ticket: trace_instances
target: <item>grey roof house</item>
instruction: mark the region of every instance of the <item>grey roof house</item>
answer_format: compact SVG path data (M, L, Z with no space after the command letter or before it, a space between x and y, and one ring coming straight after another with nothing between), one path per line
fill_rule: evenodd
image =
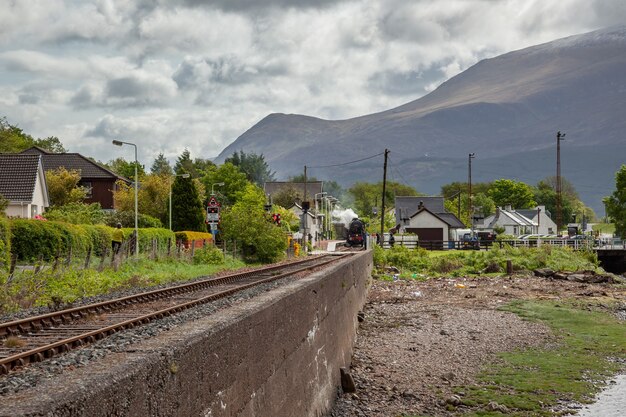
M455 240L456 235L455 230L465 228L465 226L456 215L448 212L444 206L444 197L438 196L399 196L395 198L396 230L400 232L413 233L417 234L420 242L429 241L448 241Z
M78 153L63 153L59 154L53 153L38 147L34 146L20 153L26 155L30 154L42 156L43 166L45 171L57 169L63 167L68 170L75 170L80 172L81 179L78 185L84 187L87 191L87 198L83 201L88 204L96 202L100 204L103 209L114 209L114 193L117 189L116 181L120 180L130 184L129 180L121 176Z
M511 206L507 206L504 208L498 207L495 214L485 218L482 224L475 225L478 230L492 230L496 227L501 227L505 229L504 234L514 235L529 234L537 234L539 229L539 224L521 213L525 211L517 211L511 208ZM537 214L536 208L530 212ZM543 223L547 223L545 219Z
M0 154L0 194L10 202L6 210L6 215L10 217L31 218L42 214L49 205L49 198L41 156L32 154Z

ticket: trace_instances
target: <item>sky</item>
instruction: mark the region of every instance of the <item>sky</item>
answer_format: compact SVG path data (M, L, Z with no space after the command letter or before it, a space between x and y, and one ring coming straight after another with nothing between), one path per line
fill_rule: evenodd
M58 137L68 150L105 161L120 157L133 160L133 148L112 146L113 138L137 144L140 162L148 168L160 152L173 162L187 147L193 158L214 158L232 141L270 113L296 113L328 119L345 119L389 109L416 99L435 89L439 84L485 58L575 34L626 23L626 0L317 0L0 0L0 115L35 138Z

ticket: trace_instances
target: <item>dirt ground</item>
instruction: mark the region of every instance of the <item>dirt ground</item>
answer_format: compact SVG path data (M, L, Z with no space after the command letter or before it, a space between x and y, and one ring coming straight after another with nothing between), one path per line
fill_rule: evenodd
M524 276L498 278L452 279L435 279L424 282L410 281L374 281L364 310L365 316L358 330L358 336L350 372L355 382L357 392L341 394L330 416L339 417L449 416L454 415L446 410L446 401L453 402L455 387L472 383L482 364L497 360L496 353L526 347L551 345L555 343L549 330L540 324L523 321L515 315L496 310L503 304L515 299L557 299L566 297L620 299L626 309L626 291L623 285L591 284Z

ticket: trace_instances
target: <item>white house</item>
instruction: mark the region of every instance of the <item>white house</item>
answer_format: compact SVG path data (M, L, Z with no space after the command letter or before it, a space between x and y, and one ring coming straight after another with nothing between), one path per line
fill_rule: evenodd
M487 230L491 231L497 227L504 228L504 234L515 235L515 236L523 234L537 234L539 227L538 223L526 217L518 211L512 209L510 205L503 208L498 207L495 214L485 218L482 224L474 225L479 230Z
M291 211L300 219L300 232L304 233L306 229L306 233L312 235L310 240L312 245L315 245L317 241L320 237L322 232L323 222L324 215L320 213L316 214L314 210L308 210L305 217L302 207L299 204L295 203L288 209Z
M446 241L455 240L455 230L465 228L465 225L453 214L446 211L444 207L444 198L440 196L399 196L395 198L396 224L396 231L402 232L418 234L420 242L431 241Z
M537 234L557 234L557 227L556 223L552 220L550 212L546 210L545 206L538 206L531 209L523 209L517 210L517 214L518 213L529 219L533 222L537 224Z
M10 217L31 218L42 214L49 205L49 200L47 187L41 157L41 155L23 154L0 154L0 194L10 202L6 210L6 215Z

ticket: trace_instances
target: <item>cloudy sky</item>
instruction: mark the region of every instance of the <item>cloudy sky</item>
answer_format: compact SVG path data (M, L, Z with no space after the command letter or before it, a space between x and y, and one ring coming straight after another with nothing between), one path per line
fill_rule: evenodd
M111 139L120 139L138 144L140 161L148 167L160 151L173 161L187 146L193 157L212 158L260 119L273 112L304 114L329 119L342 119L384 110L416 99L483 58L563 37L626 22L626 0L615 0L257 0L0 0L0 115L35 137L58 136L68 149L105 161L121 156L132 160L132 149L111 146Z

